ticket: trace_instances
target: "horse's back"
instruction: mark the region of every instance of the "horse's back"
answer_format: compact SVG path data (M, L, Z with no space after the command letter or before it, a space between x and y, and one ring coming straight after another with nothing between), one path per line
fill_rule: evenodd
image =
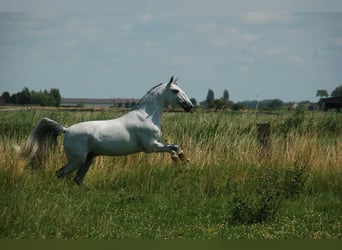
M141 151L139 142L135 135L127 125L124 120L119 118L119 119L100 121L91 121L79 123L72 126L67 129L65 134L64 145L66 149L72 150L77 147L82 151L87 153L91 152L97 155L110 155L112 156L129 154Z

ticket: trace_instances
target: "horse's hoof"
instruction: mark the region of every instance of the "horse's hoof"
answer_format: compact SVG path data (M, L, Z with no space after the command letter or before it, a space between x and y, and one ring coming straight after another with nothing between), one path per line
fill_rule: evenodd
M181 161L185 161L185 157L184 153L180 153L179 155L178 153L178 156Z
M180 162L180 160L178 156L177 155L173 155L171 158L173 163L175 163L175 164Z
M78 176L76 176L73 180L78 186L81 190L88 191L89 191L89 188L85 185L83 184L83 180L80 180Z
M56 177L59 178L63 177L63 171L64 173L63 168L60 169L55 172Z
M190 162L190 159L186 158L185 154L183 152L179 154L178 155L179 159L182 161L186 162Z
M79 180L78 176L77 176L75 177L74 177L73 181L80 187L84 184Z

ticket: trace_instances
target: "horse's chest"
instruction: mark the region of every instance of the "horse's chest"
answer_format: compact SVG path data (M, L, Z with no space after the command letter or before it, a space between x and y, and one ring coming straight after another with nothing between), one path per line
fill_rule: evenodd
M144 124L144 126L141 126L137 128L135 128L136 134L144 137L147 139L154 138L152 139L157 139L161 138L162 134L161 129L157 126L153 124L147 125L149 124Z

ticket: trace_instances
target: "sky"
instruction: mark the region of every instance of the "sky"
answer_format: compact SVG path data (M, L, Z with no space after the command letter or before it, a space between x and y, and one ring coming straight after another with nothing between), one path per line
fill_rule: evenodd
M179 77L178 84L190 97L200 101L205 100L208 89L213 89L216 98L222 97L225 89L229 91L230 99L235 102L247 100L280 99L284 101L317 101L316 90L325 89L330 93L342 83L342 1L335 0L315 1L247 1L192 0L154 1L150 0L138 1L81 1L77 0L61 1L40 1L0 0L0 94L7 90L12 94L20 91L25 87L35 91L53 88L59 88L62 97L93 98L140 98L152 87L161 82L167 82L172 75Z

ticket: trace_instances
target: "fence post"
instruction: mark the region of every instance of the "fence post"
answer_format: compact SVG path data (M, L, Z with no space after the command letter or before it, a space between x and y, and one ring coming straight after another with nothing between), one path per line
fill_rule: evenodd
M257 124L257 136L260 146L260 151L259 149L260 155L263 158L269 157L271 153L271 124L269 123L259 123L261 124Z

